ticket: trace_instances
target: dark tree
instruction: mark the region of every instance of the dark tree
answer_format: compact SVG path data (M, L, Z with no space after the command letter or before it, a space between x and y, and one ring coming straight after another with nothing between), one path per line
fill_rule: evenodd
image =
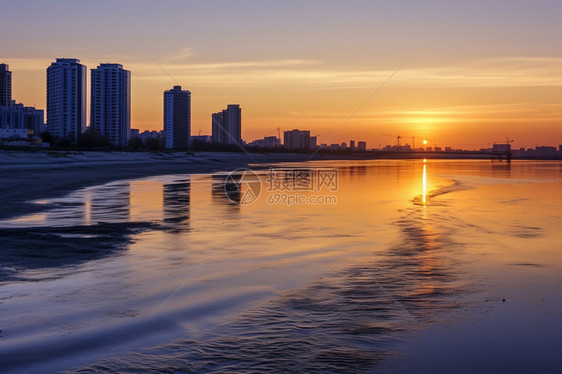
M133 150L138 150L143 148L144 144L142 138L138 137L135 136L130 139L128 143L128 148L132 149Z
M88 129L88 130L81 134L78 139L78 146L83 147L89 148L100 147L107 147L109 144L109 140L103 135L96 131L92 129Z
M145 146L151 151L158 151L162 149L160 137L150 137L145 140Z
M54 139L50 132L46 131L40 134L40 136L42 140L42 142L47 143L53 144L54 143Z

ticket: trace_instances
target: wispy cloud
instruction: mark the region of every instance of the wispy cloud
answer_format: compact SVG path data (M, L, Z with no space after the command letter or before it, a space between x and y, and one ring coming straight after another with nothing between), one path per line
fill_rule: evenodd
M195 61L193 48L185 47L162 56L154 56L179 82L188 82L192 86L227 87L250 87L285 86L300 90L349 89L372 87L384 80L393 71L385 69L348 69L326 61L303 59L285 59L234 61ZM505 57L473 60L455 64L417 67L415 59L393 80L392 85L431 88L454 88L531 87L562 86L562 58L550 57ZM110 62L120 62L133 71L134 80L163 80L162 69L148 56L139 60L139 56L125 55L118 58L112 57ZM6 61L19 70L44 70L55 58L11 58Z
M381 82L390 74L391 70L379 69L360 69L348 70L321 61L302 59L277 60L191 63L176 63L172 61L164 65L179 80L188 79L191 84L197 85L254 87L274 85L287 86L291 85L297 89L321 89L341 87L352 88L368 87ZM562 86L562 58L536 57L529 58L515 57L480 60L455 65L415 68L415 61L411 62L414 67L407 68L393 81L393 85L432 87L506 87L529 86ZM141 72L140 79L161 79L161 72L153 63L135 64L135 70Z

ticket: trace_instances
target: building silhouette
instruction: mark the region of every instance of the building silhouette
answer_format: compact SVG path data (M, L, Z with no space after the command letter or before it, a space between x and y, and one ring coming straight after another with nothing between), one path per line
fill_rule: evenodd
M267 136L262 139L258 139L253 141L248 144L250 146L256 147L271 148L276 148L281 146L281 139L275 136Z
M30 140L34 137L38 137L44 129L44 111L31 107L27 107L20 103L16 103L12 98L12 75L7 64L0 64L0 139L21 139Z
M299 130L295 129L291 131L284 131L284 146L289 149L302 149L306 150L311 148L311 139L309 130Z
M184 149L188 148L190 142L191 126L191 95L190 91L182 90L180 86L174 86L173 89L164 92L164 121L165 147L171 149Z
M317 142L318 139L317 136L311 136L310 139L310 149L314 149L317 148L318 145Z
M228 108L219 112L212 114L212 142L220 144L241 144L241 107L237 104L231 104L226 107Z
M0 138L11 138L30 139L34 137L38 137L44 130L44 111L36 109L35 107L27 107L20 103L16 103L12 99L12 105L5 107L0 107Z
M213 174L212 177L211 193L212 201L221 205L234 207L235 211L239 209L242 199L241 182L241 175L234 174L227 176L220 174Z
M9 70L9 65L1 63L0 66L0 107L7 107L11 105L12 99L12 74Z
M131 106L131 78L130 71L124 69L121 64L102 63L95 69L91 69L91 111L90 124L93 130L107 137L110 143L115 146L123 148L127 145L130 134Z
M47 69L47 129L51 135L57 138L64 138L69 139L72 143L76 143L81 133L85 131L86 127L86 66L82 65L78 59L57 58Z

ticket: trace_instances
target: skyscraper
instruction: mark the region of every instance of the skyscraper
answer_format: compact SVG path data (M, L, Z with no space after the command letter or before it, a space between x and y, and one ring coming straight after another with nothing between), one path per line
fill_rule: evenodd
M2 63L0 66L0 107L6 107L11 105L12 99L12 94L11 89L12 87L11 72L8 65Z
M173 89L164 92L164 121L165 143L166 148L173 149L186 149L189 145L191 130L191 95L190 91L182 90L180 86L174 86Z
M115 64L105 63L100 65L95 69L91 69L91 115L90 124L93 130L107 137L110 143L115 146L125 148L129 139L130 129L131 97L131 79L130 71L124 70L122 64Z
M82 65L78 59L57 58L47 69L47 130L55 137L69 139L71 142L76 143L80 134L86 130L86 66Z
M227 144L240 144L241 140L241 107L237 104L231 104L226 107L228 108L219 112L212 114L212 140L214 143Z

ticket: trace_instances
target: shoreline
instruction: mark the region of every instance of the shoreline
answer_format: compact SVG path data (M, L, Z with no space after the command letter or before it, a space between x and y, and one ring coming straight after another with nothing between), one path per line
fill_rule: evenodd
M0 151L0 219L4 220L49 209L49 204L35 204L31 201L60 197L78 189L124 179L133 179L160 175L184 173L195 174L228 171L254 164L261 165L284 162L302 162L311 160L309 154L264 154L254 153L250 154L221 152L199 152L192 155L181 152L160 153L156 152L133 153L129 152L45 152L32 153L21 151ZM340 160L349 158L316 154L312 160Z
M247 154L230 152L156 152L58 151L41 152L9 151L2 150L0 154L0 221L49 209L49 204L35 204L31 201L61 197L80 188L103 184L122 179L134 179L160 175L184 173L189 174L209 173L232 170L250 166L259 169L271 164L309 161L398 159L413 160L418 158L383 157L371 158L364 158L353 155L314 154L312 158L310 154L302 153L251 153ZM446 158L471 160L477 158ZM427 157L433 159L445 159L436 157Z

